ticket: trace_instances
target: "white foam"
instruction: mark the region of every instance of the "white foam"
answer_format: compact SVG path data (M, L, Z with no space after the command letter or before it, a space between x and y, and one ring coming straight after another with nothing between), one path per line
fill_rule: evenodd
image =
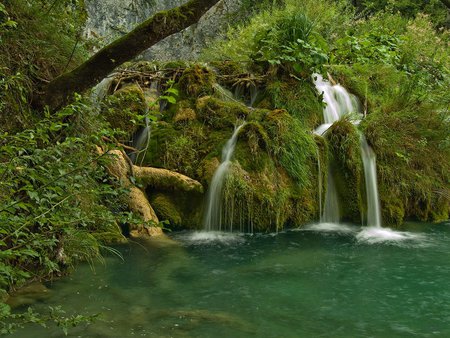
M425 235L412 233L410 232L396 231L389 228L373 227L367 227L360 231L356 236L358 242L370 244L389 243L411 242L419 244L425 244L426 239Z
M321 232L332 232L345 233L349 233L356 232L357 228L353 226L342 224L337 223L321 222L323 223L318 223L309 225L302 229L305 230Z
M233 233L214 231L198 231L196 232L192 232L181 235L178 238L182 241L192 244L196 245L211 244L221 243L222 244L234 244L241 243L245 241L244 234L240 233Z

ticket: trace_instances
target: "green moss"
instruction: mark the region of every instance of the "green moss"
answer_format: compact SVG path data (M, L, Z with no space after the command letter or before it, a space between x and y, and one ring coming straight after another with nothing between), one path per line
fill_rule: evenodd
M404 210L404 218L415 218L430 221L445 219L448 215L448 206L450 202L448 185L450 169L450 155L448 139L449 122L437 111L430 110L428 105L416 105L414 110L408 105L401 110L394 112L387 112L382 109L369 115L362 125L368 140L377 156L377 163L380 192L380 199L385 202L385 207L390 210L391 195L401 197L393 206L399 205Z
M360 140L359 133L350 121L344 119L337 122L332 126L326 134L326 138L329 146L329 157L331 161L329 163L335 182L341 204L341 214L343 218L355 222L360 222L360 211L365 209L363 189L363 174L361 157L360 152Z
M178 83L183 94L188 97L198 97L207 95L211 95L213 92L213 86L216 81L215 74L209 69L203 66L197 64L192 67L185 69Z
M155 194L151 199L151 204L160 220L166 220L170 222L171 227L175 228L180 227L182 222L182 218L172 200L163 194Z
M315 88L310 81L301 81L290 79L289 80L275 81L268 84L266 91L271 100L270 106L279 109L286 109L291 115L295 117L307 128L311 130L321 123L322 110L322 106L321 102L318 98ZM267 107L267 102L262 101L262 107Z
M188 101L181 101L178 105L176 112L173 118L173 122L177 124L188 124L188 123L197 119L197 115L194 109L191 108L191 106Z
M245 119L249 112L248 107L238 102L223 101L219 99L210 96L206 96L197 100L196 108L199 119L215 129L220 129L229 127L233 127L238 119Z
M150 189L147 189L149 200L160 220L166 220L170 222L168 227L173 230L186 229L200 229L202 226L202 220L201 207L203 199L203 194L190 192L172 191L154 191Z
M385 187L379 190L382 216L382 220L384 225L391 226L399 226L403 223L405 215L405 206L404 202L400 198L400 197L388 191L384 191Z
M102 114L112 127L123 131L130 136L136 131L139 126L139 122L138 116L141 116L145 114L147 109L146 99L142 90L138 85L127 85L115 92L114 95L110 96L106 99L102 108ZM126 142L130 137L125 137Z
M301 124L300 121L292 117L284 110L274 110L268 114L262 124L267 132L268 136L271 141L270 146L270 152L277 159L279 163L296 182L301 186L307 188L311 183L311 167L315 161L317 151L317 147L314 141L314 137L310 131Z
M241 130L240 135L241 138L245 138L247 141L248 148L253 156L254 155L261 151L267 150L270 142L267 132L264 129L261 124L257 122L252 121L247 123Z

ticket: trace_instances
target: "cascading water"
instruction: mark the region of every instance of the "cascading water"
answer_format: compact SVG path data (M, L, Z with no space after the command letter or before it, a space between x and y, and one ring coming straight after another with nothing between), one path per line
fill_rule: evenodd
M381 215L379 203L378 191L377 184L376 163L376 159L375 154L372 149L368 144L365 136L361 133L361 151L364 168L366 190L368 210L367 211L367 225L374 227L381 227Z
M145 127L140 130L136 135L133 140L133 146L137 151L130 154L130 158L133 163L136 164L138 163L138 160L141 154L143 154L142 159L145 157L145 151L147 150L151 135L151 128L148 117L145 117Z
M323 212L320 219L321 223L339 223L340 219L340 213L338 196L337 191L332 174L331 170L328 171L327 188L325 198L325 202Z
M359 102L356 97L349 93L341 85L333 85L329 82L323 79L321 75L314 74L314 82L318 92L323 94L323 100L326 105L323 111L323 114L325 123L318 127L315 131L316 134L323 135L331 126L335 122L344 116L353 113L360 113L360 107ZM367 202L367 220L369 226L381 227L381 220L377 187L376 168L375 154L368 144L364 136L361 133L361 154L363 161L366 186ZM339 223L340 220L338 195L331 168L328 172L327 188L323 213L320 219L322 223Z
M151 127L149 119L147 115L144 120L145 124L143 128L139 130L133 138L133 146L137 151L130 154L130 158L134 164L138 164L139 157L141 157L141 165L145 155L146 151L147 151L150 140L151 134ZM156 81L151 83L150 92L154 95L149 95L157 97L159 96L157 88L158 84ZM145 114L148 115L149 105L146 105L146 110Z
M107 76L92 89L91 98L94 103L95 104L99 104L106 96L114 80L116 73L115 75L114 73Z
M246 122L236 126L231 138L226 143L222 150L222 162L216 170L214 174L208 191L206 205L206 210L204 220L204 230L209 231L221 231L226 226L223 222L222 201L222 196L223 186L231 161L232 156L237 142L239 132Z
M331 85L329 81L324 80L322 76L318 74L314 74L314 81L317 91L323 95L323 100L326 105L323 110L324 124L320 125L315 131L316 134L323 135L333 123L337 121L342 117L350 113L356 113L360 111L360 106L357 98L353 95L347 92L345 88L340 85Z
M320 153L318 149L317 150L317 156L318 174L318 194L319 208L319 212L321 218L322 216L322 171L320 157Z

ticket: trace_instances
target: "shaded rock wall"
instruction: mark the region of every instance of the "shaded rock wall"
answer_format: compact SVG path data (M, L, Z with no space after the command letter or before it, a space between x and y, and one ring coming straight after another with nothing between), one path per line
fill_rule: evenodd
M111 0L86 0L85 4L88 15L85 31L86 37L100 38L101 43L105 44L126 33L138 24L157 12L175 7L187 2L186 0L125 0L121 1ZM215 6L196 24L179 33L170 36L146 51L142 56L144 60L160 60L164 61L181 59L186 60L193 60L197 59L202 49L213 39L223 32L228 25L230 15L237 15L243 0L222 0Z

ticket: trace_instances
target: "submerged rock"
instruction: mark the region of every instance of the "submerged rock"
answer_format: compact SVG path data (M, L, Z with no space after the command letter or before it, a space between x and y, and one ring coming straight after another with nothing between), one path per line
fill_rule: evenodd
M41 283L39 282L34 282L20 288L9 296L6 301L7 304L13 308L16 308L22 306L31 305L40 300L48 298L50 294L50 290Z

